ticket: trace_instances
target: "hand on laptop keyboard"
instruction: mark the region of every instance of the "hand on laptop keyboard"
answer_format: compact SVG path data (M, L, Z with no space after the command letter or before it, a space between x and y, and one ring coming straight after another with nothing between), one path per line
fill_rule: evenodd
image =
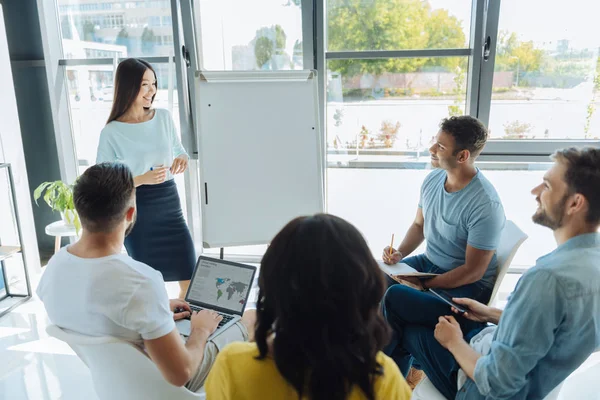
M226 315L220 314L222 316L222 320L219 322L218 327L220 327L224 325L230 321L232 318L233 320L233 316Z
M173 317L175 321L183 319L188 319L189 321L191 313L187 310L182 307L176 307L173 311Z
M193 311L190 319L191 323L192 332L196 330L203 331L209 336L216 330L219 324L223 320L223 316L216 312L212 310L203 309L199 311Z

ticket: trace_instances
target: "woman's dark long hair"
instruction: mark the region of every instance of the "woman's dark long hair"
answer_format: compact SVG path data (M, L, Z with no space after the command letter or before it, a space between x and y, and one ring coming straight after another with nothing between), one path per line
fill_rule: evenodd
M107 124L123 116L135 101L140 91L145 72L149 69L154 73L156 79L156 73L152 66L147 62L141 59L133 58L128 58L120 63L117 68L114 86L114 92L113 103L110 115L107 121ZM153 103L156 92L152 98Z
M374 386L375 378L383 373L382 368L376 361L376 355L389 340L389 330L379 311L379 304L385 291L383 276L364 239L357 229L343 219L331 215L319 214L314 216L294 219L283 228L272 241L261 262L255 338L259 351L258 359L264 359L269 353L268 339L273 333L273 356L279 372L296 390L300 399L304 395L313 400L345 400L354 386L360 388L368 399L375 399Z

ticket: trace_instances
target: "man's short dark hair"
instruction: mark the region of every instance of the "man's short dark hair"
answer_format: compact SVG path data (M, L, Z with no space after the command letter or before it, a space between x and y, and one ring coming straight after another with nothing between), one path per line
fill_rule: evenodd
M128 209L131 205L132 196L135 190L132 173L126 165L121 163L101 163L88 168L77 180L74 186L73 198L75 207L79 215L83 228L94 233L111 233L123 219Z
M581 148L572 147L558 150L551 157L554 161L564 162L567 168L564 179L569 188L570 194L578 193L584 196L588 202L589 206L588 212L586 216L586 221L591 224L600 224L600 149L591 147Z
M443 119L440 125L441 132L442 131L449 134L455 139L456 145L454 152L455 156L459 151L468 150L473 157L477 157L483 149L486 143L488 136L488 132L485 126L476 118L469 116L451 116L453 117Z

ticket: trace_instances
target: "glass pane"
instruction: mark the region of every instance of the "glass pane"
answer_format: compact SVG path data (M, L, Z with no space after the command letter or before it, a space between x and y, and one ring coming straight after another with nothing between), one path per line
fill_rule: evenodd
M11 254L21 246L18 233L17 223L14 205L12 197L8 168L0 168L0 221L3 221L0 225L0 254ZM6 288L9 287L12 294L20 294L24 292L21 290L25 284L25 280L22 259L21 255L17 253L6 259L0 262L0 299L6 295Z
M4 278L4 269L2 265L0 265L0 299L2 299L6 294L6 288Z
M369 0L327 0L327 51L334 51L432 49L455 48L469 48L471 11L471 0Z
M263 0L259 1L237 0L197 0L195 4L196 8L197 25L199 32L198 37L202 39L201 46L203 57L203 68L207 70L282 70L303 69L302 22L301 0Z
M598 139L600 135L600 117L597 112L600 86L600 62L598 55L600 40L596 16L600 9L596 2L584 0L572 0L566 8L562 2L550 2L542 0L503 0L501 4L498 41L493 84L493 91L489 125L492 138L499 139ZM531 19L531 15L538 15L540 9L544 10L544 18Z
M4 261L4 272L6 277L6 281L4 284L11 295L27 295L27 283L26 279L23 254L22 253L18 253Z
M57 0L63 42L64 58L78 58L129 57L168 56L173 53L173 33L171 15L171 5L169 0L124 1L106 0L96 0L92 3L88 0Z
M343 161L344 156L339 154L394 156L418 155L428 148L432 139L436 134L441 119L450 115L460 115L464 113L466 98L466 79L468 59L460 57L446 58L416 58L376 60L333 60L328 62L326 124L329 159Z
M8 172L8 168L2 167L4 168L0 168L0 221L3 221L0 224L0 246L20 246L17 226L16 221L16 216L10 186L10 181Z

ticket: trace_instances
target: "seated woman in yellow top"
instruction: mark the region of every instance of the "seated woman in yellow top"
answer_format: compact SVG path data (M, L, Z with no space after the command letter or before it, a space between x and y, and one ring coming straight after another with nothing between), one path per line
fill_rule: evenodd
M380 351L389 339L389 330L380 313L379 303L384 293L383 276L364 239L355 227L340 218L328 214L294 219L273 239L261 262L255 336L256 343L233 343L224 348L217 357L205 385L208 400L325 399L329 400L366 399L410 399L410 390L395 363Z

